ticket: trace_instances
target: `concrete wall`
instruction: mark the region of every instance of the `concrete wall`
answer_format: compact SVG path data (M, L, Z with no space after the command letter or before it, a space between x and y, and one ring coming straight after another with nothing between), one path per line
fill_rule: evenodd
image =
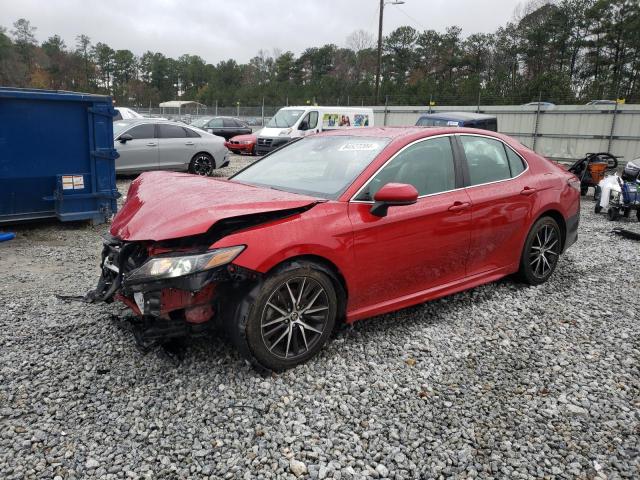
M538 109L533 106L460 106L451 107L443 106L431 107L431 112L466 111L496 115L498 119L498 128L500 132L511 136L544 156L557 160L570 160L584 157L585 153L610 151L624 162L640 157L640 105L599 105L595 106L581 105L556 106ZM390 105L385 112L385 107L374 107L376 125L400 126L415 125L420 114L429 112L429 107L413 106L403 107Z

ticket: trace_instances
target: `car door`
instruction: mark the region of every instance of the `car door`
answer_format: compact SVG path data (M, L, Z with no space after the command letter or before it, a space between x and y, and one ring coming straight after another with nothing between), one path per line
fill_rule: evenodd
M456 136L464 153L463 167L465 171L466 190L471 200L472 232L467 271L470 276L506 267L519 260L523 243L536 198L535 187L532 176L525 172L526 164L518 154L501 140L480 135L463 134Z
M224 137L225 131L223 122L223 118L213 118L206 124L205 130L212 134Z
M179 125L158 123L159 151L159 167L166 169L184 169L189 163L191 159L196 152L196 143L194 138L189 137L185 127Z
M222 136L227 140L237 135L251 133L251 130L240 122L234 119L228 118L223 118L223 130Z
M116 149L120 155L116 162L116 169L120 172L150 170L154 169L158 167L158 141L155 134L155 125L152 123L137 124L128 130L121 133L114 143ZM133 139L123 142L119 139L126 134L130 135Z
M354 229L354 250L355 260L365 273L350 291L352 308L389 301L463 279L470 238L471 211L469 198L462 184L462 175L455 159L450 136L442 136L414 142L397 153L354 197L349 206L349 215ZM408 183L417 188L419 195L417 204L389 208L387 216L379 217L371 214L372 199L378 189L389 182Z
M252 130L250 126L238 120L234 120L237 129L235 134L233 135L240 135L251 134Z
M299 136L304 136L319 132L318 125L318 117L319 115L317 111L309 111L305 116L300 122L298 128L299 132Z

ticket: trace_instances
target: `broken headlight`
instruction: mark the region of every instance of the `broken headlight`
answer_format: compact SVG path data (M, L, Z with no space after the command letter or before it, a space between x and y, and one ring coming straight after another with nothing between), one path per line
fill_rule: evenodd
M140 282L179 277L196 273L230 263L245 249L244 245L224 248L212 250L202 254L198 254L181 256L171 256L151 258L140 267L130 273L127 279L128 282Z

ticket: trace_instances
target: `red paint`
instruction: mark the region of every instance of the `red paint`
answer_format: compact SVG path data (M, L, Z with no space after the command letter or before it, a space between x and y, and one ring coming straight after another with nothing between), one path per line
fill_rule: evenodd
M191 323L202 323L209 320L214 314L211 304L215 291L216 284L210 284L198 292L192 292L175 289L162 289L160 298L161 302L160 313L162 317L168 318L169 313L176 310L185 309L185 316L187 321Z
M418 192L413 185L397 183L387 183L374 195L374 200L378 202L393 203L397 202L402 203L409 203L417 201L418 196Z
M291 193L245 185L220 179L202 177L189 174L155 171L141 174L131 185L127 194L127 201L115 217L110 230L111 234L123 240L130 241L152 240L157 241L176 238L204 233L215 223L221 219L262 212L302 207L318 201L314 198Z
M300 256L314 256L334 265L348 288L347 318L350 322L412 305L486 283L517 271L525 237L534 222L546 212L555 211L566 220L579 213L579 193L567 184L572 175L508 137L492 132L480 132L484 135L501 139L514 148L526 161L529 168L517 178L480 186L468 187L420 198L412 205L391 206L383 218L370 213L372 203L350 202L353 196L379 168L399 150L415 140L441 134L480 133L475 129L410 127L406 128L369 128L328 132L320 134L389 137L391 142L336 201L322 201L308 210L290 217L232 233L214 243L212 248L243 244L248 247L233 261L236 265L266 273L283 261ZM154 172L143 175L132 184L127 202L114 221L111 233L127 240L158 240L202 233L218 220L243 214L309 205L320 200L310 197L187 175ZM378 200L401 197L416 199L404 186L392 187L392 192L382 193ZM174 305L187 306L178 299Z
M116 301L117 300L122 302L133 311L134 314L138 316L142 316L142 313L137 305L134 300L129 298L125 296L120 293L117 293L114 297Z
M242 135L238 135L233 137L227 141L225 141L225 146L231 151L235 153L252 153L257 141L257 136L253 134L246 134ZM242 143L244 142L251 142L249 143Z

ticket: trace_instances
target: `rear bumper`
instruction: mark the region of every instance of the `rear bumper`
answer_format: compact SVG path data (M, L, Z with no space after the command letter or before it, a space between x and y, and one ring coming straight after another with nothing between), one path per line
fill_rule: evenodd
M578 230L580 218L580 210L576 214L566 219L566 230L567 228L564 250L568 248L576 242L578 238Z

